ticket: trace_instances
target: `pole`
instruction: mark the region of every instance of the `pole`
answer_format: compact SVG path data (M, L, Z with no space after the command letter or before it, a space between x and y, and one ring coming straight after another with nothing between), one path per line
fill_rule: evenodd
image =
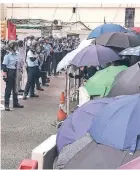
M67 110L67 80L68 76L67 71L66 69L65 78L65 88L66 100L66 112Z
M69 116L69 112L70 108L69 109L70 105L70 80L69 76L67 76L67 80L68 78L67 83L67 113ZM69 75L70 68L68 68L68 75Z

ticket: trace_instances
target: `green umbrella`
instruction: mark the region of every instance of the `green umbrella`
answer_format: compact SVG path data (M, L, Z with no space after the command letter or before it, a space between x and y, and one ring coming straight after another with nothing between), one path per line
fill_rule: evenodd
M89 79L85 85L85 87L87 91L90 96L99 96L104 97L102 96L107 96L110 90L115 77L118 73L122 71L127 69L127 66L112 66L108 67L104 69L99 71L93 76Z

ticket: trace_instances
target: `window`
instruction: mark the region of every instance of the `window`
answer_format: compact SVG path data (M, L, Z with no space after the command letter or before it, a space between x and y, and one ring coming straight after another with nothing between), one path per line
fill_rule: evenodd
M126 8L125 11L125 26L126 28L133 27L134 27L134 23L135 13L135 8Z

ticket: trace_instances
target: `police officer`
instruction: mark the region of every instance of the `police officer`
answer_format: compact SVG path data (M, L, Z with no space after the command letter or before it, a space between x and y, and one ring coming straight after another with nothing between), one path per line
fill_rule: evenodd
M10 99L11 91L13 91L13 107L16 108L23 108L24 106L19 104L18 101L18 92L16 90L16 72L18 61L17 57L18 57L16 53L17 45L18 44L14 41L13 41L9 43L8 46L9 53L6 55L5 56L3 62L3 78L6 83L5 94L5 109L6 111L10 111L9 105L10 103Z
M58 59L59 50L59 46L58 42L56 42L53 48L54 53L52 57L52 72L54 73L54 77L56 75L56 71L57 65L59 58Z
M44 48L46 52L45 57L44 65L43 66L45 70L43 71L47 71L47 74L50 75L51 75L51 67L52 53L51 55L52 48L50 44L49 45L49 40L46 36L45 41ZM45 86L49 86L47 84L43 84L46 82L42 82L44 83L41 85Z
M1 65L3 62L4 56L6 55L7 51L6 50L6 46L4 42L1 42L0 46L1 44ZM2 69L2 64L1 67Z
M17 44L18 42L18 48L17 52L19 56L18 60L19 58L19 64L18 73L17 73L19 76L19 92L21 93L25 92L24 91L22 88L24 81L23 76L22 76L25 72L24 67L26 55L24 44L25 43L21 40L18 40Z
M35 85L36 79L38 75L39 69L38 59L38 55L36 53L36 48L37 44L36 43L32 45L30 45L30 48L27 54L26 62L27 64L27 80L24 92L23 99L24 100L28 99L27 98L27 96L30 90L30 97L39 97L39 95L36 95L34 92Z

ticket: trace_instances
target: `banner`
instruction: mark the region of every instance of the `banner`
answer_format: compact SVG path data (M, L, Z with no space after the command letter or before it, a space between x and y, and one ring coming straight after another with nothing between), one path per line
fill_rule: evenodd
M15 26L12 22L8 21L8 40L16 40L16 24Z

